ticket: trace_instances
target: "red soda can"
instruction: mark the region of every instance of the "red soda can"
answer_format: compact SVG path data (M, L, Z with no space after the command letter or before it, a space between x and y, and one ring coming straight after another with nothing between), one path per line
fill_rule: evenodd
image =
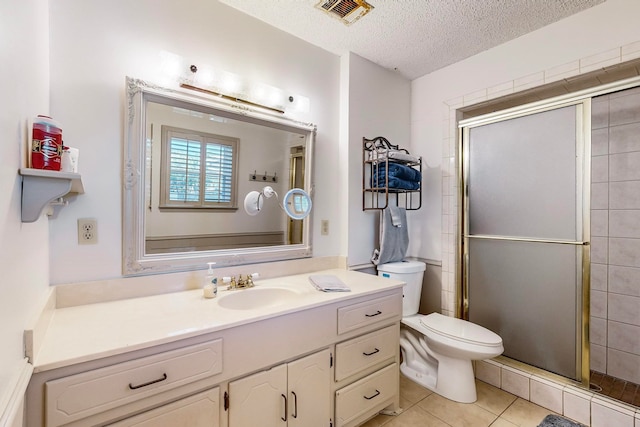
M43 169L59 171L61 167L61 159L63 150L62 131L59 124L48 116L38 115L33 123L31 154L31 167L37 169Z

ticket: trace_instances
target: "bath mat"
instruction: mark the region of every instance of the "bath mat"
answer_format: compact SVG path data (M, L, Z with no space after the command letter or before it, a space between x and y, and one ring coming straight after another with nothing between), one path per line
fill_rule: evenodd
M550 415L552 414L546 416L538 426L539 427L584 427L583 425L572 421L566 418L556 415Z

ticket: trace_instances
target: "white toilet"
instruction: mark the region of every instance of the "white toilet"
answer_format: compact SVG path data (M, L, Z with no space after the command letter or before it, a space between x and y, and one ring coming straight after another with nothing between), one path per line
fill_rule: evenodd
M400 343L402 356L401 371L404 375L421 385L451 400L464 403L474 403L477 399L474 375L471 361L493 358L501 354L504 350L501 337L485 328L467 321L434 313L427 315L417 314L419 308L423 274L426 267L424 263L415 261L405 261L378 265L378 275L406 282L404 290L402 327L400 333Z

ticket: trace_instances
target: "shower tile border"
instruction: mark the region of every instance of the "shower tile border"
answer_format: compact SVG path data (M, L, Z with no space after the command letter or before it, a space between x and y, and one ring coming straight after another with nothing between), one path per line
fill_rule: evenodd
M592 427L609 427L613 425L617 427L635 427L640 427L640 408L622 402L581 388L575 385L569 380L552 378L552 373L549 377L530 373L517 367L507 365L494 359L475 361L475 373L478 380L494 385L504 391L515 395L523 399ZM556 393L553 399L541 398L535 389L539 385L546 387L552 394ZM520 382L521 390L515 390L507 384L506 389L504 379L510 376ZM500 386L487 381L487 372L491 372L491 377L494 381L498 375L501 379ZM613 418L619 421L623 424L601 424L602 419L609 421ZM561 393L560 399L557 393Z

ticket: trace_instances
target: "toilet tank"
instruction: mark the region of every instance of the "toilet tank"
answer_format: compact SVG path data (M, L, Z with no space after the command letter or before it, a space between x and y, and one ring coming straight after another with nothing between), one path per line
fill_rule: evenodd
M426 268L426 264L418 261L404 261L398 262L383 264L377 266L378 276L389 278L405 282L403 289L403 317L412 315L417 313L419 308L422 288L423 275Z

